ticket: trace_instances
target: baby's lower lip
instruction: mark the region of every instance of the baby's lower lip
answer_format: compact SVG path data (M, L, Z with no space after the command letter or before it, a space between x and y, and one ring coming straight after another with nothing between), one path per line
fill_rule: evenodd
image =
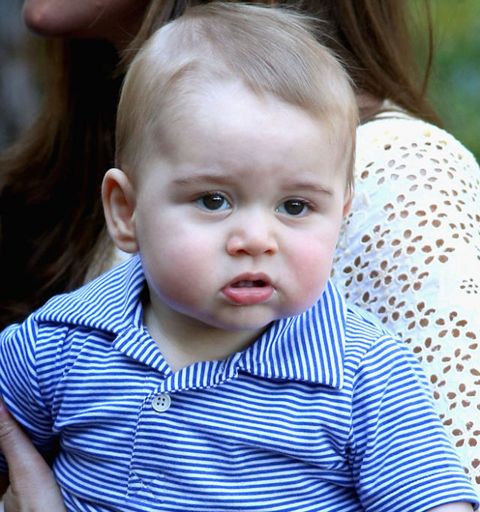
M228 285L222 290L225 296L232 302L239 305L253 305L262 303L268 300L273 295L273 287L269 284L264 284L260 286L256 286L254 282L252 283L238 283L234 285ZM246 284L243 287L242 284Z

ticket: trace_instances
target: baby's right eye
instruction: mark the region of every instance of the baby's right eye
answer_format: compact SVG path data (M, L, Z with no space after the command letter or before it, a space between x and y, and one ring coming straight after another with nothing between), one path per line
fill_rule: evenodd
M231 208L230 204L226 197L222 194L217 192L213 192L204 194L195 200L196 205L203 209L210 211L223 211Z
M281 203L277 208L277 212L285 214L289 216L300 217L307 215L310 210L310 206L308 202L302 199L289 199Z

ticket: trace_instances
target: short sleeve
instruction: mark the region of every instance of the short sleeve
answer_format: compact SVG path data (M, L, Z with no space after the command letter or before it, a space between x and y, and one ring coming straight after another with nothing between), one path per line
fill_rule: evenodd
M351 212L343 227L334 262L334 282L351 302L374 313L391 332L406 342L419 360L434 391L435 405L467 472L480 490L480 370L478 362L480 335L480 317L478 310L480 303L480 170L473 156L448 133L424 122L405 117L373 120L359 128L357 147L356 192Z
M37 333L37 324L29 318L24 324L7 327L0 335L0 391L9 410L27 432L34 443L40 450L49 448L53 439L51 418L38 383L36 367L35 341ZM5 467L2 459L0 471Z
M466 501L478 506L478 500L440 421L431 400L428 385L417 360L403 344L385 336L364 355L355 379L352 404L352 427L351 460L352 472L358 495L365 510L369 512L409 512L420 512L444 504L459 501Z

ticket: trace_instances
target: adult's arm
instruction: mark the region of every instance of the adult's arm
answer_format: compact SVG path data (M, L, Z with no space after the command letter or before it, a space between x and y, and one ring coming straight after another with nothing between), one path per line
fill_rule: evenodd
M7 411L2 401L0 399L0 450L5 457L8 464L10 485L4 497L5 507L5 512L64 512L65 508L59 488L55 480L53 473L48 465L19 426ZM8 477L4 474L0 484L4 486L3 492L8 484Z

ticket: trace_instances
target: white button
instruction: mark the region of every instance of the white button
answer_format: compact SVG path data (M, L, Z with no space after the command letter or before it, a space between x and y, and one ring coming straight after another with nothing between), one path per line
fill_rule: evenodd
M155 397L152 402L152 406L155 411L160 412L164 412L168 410L171 404L171 400L170 395L166 394L160 394Z

